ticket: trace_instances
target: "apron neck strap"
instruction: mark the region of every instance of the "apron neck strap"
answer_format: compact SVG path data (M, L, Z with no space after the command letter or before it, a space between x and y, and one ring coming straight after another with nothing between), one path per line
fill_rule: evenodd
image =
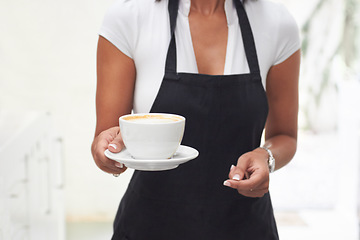
M233 0L235 5L239 21L240 28L241 30L244 48L251 75L254 77L260 77L260 73L256 49L253 35L249 21L245 10L241 1L239 0ZM169 46L167 55L165 68L165 72L169 74L177 74L177 61L176 48L175 33L176 21L178 12L179 0L169 0L168 5L169 16L170 20L171 40Z
M179 0L169 0L168 7L170 21L171 35L172 36L174 34L175 30L177 16L178 14Z
M240 27L243 41L244 48L249 67L251 74L258 74L260 77L260 71L258 61L256 48L254 40L254 38L249 20L243 5L241 1L239 0L233 0L233 1L235 5L238 17Z
M168 4L168 8L170 21L170 27L171 39L168 50L166 61L165 69L165 73L170 74L176 74L177 72L177 57L176 50L175 33L175 29L177 16L178 12L179 0L169 0Z

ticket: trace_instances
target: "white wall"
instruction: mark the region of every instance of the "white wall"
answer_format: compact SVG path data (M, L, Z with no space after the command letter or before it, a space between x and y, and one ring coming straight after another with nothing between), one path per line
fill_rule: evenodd
M94 132L95 120L96 57L97 33L105 12L112 0L93 1L77 0L50 1L40 0L27 1L23 0L0 0L0 111L14 111L18 112L37 111L49 111L53 116L55 127L64 140L66 213L69 219L111 219L117 207L118 202L125 187L121 182L127 182L128 174L117 179L110 175L101 172L94 164L90 152L90 146Z

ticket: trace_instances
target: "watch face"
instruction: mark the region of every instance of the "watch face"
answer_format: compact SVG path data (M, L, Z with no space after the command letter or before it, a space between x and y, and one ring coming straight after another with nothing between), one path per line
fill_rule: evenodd
M275 168L275 159L273 157L269 157L269 162L268 160L269 168L270 173L274 172Z
M268 162L269 171L270 173L274 172L275 168L275 158L274 158L272 153L271 150L266 147L259 147L267 151L269 155Z

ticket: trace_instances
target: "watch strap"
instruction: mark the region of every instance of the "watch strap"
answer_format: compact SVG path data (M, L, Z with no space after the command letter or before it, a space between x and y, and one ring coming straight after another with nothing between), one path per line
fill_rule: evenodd
M268 161L269 172L271 173L275 171L275 159L270 149L266 147L262 146L263 147L259 147L267 151L269 156Z

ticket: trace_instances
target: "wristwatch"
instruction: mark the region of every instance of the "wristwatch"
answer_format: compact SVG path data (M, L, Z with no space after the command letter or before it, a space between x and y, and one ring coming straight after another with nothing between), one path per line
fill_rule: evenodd
M270 149L266 147L259 147L267 151L269 156L268 161L269 172L271 173L275 171L275 158L274 158L272 153Z

